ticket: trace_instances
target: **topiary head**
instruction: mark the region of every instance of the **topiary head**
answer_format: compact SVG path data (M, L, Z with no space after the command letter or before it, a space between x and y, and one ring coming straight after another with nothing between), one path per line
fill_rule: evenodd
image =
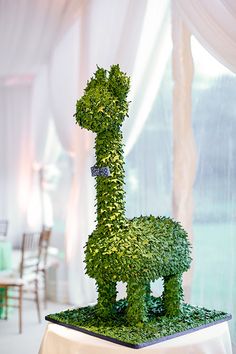
M81 127L94 132L97 133L107 130L111 130L119 128L122 124L124 119L128 114L128 106L127 97L130 85L130 79L126 74L120 71L119 65L112 65L110 71L108 71L102 68L98 68L94 75L88 83L84 91L84 95L77 101L75 118L76 116L76 121Z

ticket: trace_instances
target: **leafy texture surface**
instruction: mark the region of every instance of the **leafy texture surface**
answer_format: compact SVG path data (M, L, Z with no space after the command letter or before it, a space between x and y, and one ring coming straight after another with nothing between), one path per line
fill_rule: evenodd
M88 275L96 280L98 295L96 314L105 320L113 317L116 306L116 282L122 281L127 283L127 320L134 324L149 322L148 312L150 297L150 282L162 277L164 281L163 305L167 316L181 315L183 297L182 284L182 273L188 270L191 262L190 249L187 234L178 222L166 217L142 216L128 221L125 216L124 167L123 147L121 126L125 117L128 116L128 105L127 96L129 91L130 81L129 77L119 69L119 65L112 65L109 71L99 67L87 85L83 95L77 103L76 108L76 121L81 127L96 133L95 147L96 155L96 164L91 170L96 179L96 187L97 223L96 228L89 237L85 250L86 260L86 271Z
M121 300L116 302L113 317L104 321L97 314L97 306L91 306L78 309L70 310L47 316L48 321L55 320L62 324L69 325L79 328L82 328L97 334L103 335L126 343L135 344L140 344L153 341L161 338L179 333L217 321L227 319L228 315L226 313L213 310L208 310L204 308L194 307L187 304L183 304L182 312L180 316L170 317L166 316L161 298L157 298L151 297L150 300L147 313L148 318L148 322L144 323L141 322L135 325L130 324L127 319L127 300Z

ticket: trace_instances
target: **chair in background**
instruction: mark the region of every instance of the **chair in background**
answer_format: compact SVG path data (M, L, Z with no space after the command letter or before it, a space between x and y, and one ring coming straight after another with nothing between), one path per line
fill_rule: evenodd
M40 236L39 245L39 256L40 260L39 267L39 273L42 277L43 288L44 294L44 308L48 307L47 306L47 295L48 291L47 286L47 271L50 266L50 264L48 261L48 252L49 246L52 230L51 228L46 228L44 227L41 232Z
M1 238L5 238L7 236L8 228L9 223L8 220L2 220L4 219L0 220L0 236Z
M39 299L39 266L40 260L39 256L40 254L39 250L40 236L38 233L24 233L22 238L21 253L21 259L19 272L18 276L14 276L2 277L0 279L1 296L0 307L5 308L5 319L9 318L8 317L8 307L17 307L19 315L19 333L22 333L22 301L23 297L27 300L34 300L36 304L37 311L39 323L41 320L40 308ZM35 296L32 298L28 298L23 295L26 293L31 293ZM16 301L16 303L12 303L12 301Z

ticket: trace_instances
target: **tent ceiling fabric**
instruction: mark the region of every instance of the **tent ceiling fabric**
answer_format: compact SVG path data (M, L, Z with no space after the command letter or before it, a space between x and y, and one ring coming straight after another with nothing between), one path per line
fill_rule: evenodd
M214 0L213 2L208 0L174 0L176 7L179 11L183 19L191 32L212 55L230 70L236 73L236 4L235 0Z
M41 65L47 61L53 48L70 24L74 22L78 16L79 12L85 1L86 0L39 0L35 1L29 0L14 0L8 1L4 0L0 0L0 50L1 54L0 69L0 77L19 75L31 75L36 73Z

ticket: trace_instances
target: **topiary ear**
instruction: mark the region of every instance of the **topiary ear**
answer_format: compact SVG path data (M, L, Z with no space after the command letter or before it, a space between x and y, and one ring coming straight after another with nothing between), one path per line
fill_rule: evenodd
M130 79L125 73L121 72L119 65L112 65L109 73L108 84L109 90L117 97L119 101L125 100L129 91L130 85Z
M104 69L97 66L97 69L90 81L87 82L87 86L86 87L85 92L87 92L91 89L96 87L97 86L102 86L107 84L107 70Z
M98 83L107 82L107 70L104 69L97 66L97 71L95 73L95 79L96 79Z

